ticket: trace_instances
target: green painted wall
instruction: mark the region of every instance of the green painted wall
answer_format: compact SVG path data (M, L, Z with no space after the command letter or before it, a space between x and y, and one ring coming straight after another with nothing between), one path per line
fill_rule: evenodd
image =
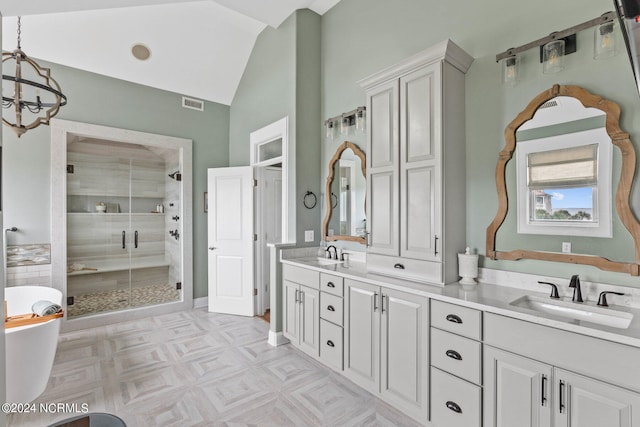
M229 157L228 137L229 133L229 107L216 103L206 102L204 113L181 108L181 95L94 74L42 61L42 66L48 66L68 98L68 105L62 108L57 117L64 119L191 139L193 140L193 156L194 298L207 296L207 229L206 216L203 212L203 194L206 190L207 168L227 166ZM8 127L3 126L3 210L5 226L16 226L22 231L12 234L9 244L38 243L50 243L50 127L42 126L28 132L19 139Z
M483 255L485 251L485 231L496 212L495 168L498 153L504 144L503 131L507 124L528 104L529 100L555 83L581 85L592 92L619 103L622 109L621 128L630 133L638 152L640 147L640 121L634 119L640 111L640 99L635 88L628 60L624 52L608 60L598 61L593 60L593 28L578 34L578 51L566 57L566 70L557 74L543 76L535 48L527 52L521 60L522 80L516 87L504 86L500 83L500 70L494 55L512 47L521 45L551 33L592 19L612 9L611 3L597 0L557 2L552 0L514 3L506 0L468 1L404 0L397 2L378 0L343 0L322 17L322 117L326 118L365 104L364 94L357 81L447 38L451 39L475 58L466 78L466 122L467 145L466 162L467 197L467 239L469 246ZM621 274L607 273L590 267L530 261L502 262L482 260L484 267L532 273L543 271L548 275L568 278L572 274L579 273L583 279L628 285L640 285L640 279ZM327 164L337 142L323 144L323 165ZM634 185L632 206L640 213L640 191L638 184Z
M305 209L302 204L302 198L308 189L318 195L320 188L320 137L321 133L320 92L321 73L320 16L309 10L297 10L277 29L267 27L258 37L230 109L230 135L229 162L231 166L250 165L249 134L284 117L289 116L289 153L292 168L289 179L289 241L304 244L304 230L315 230L315 241L306 244L317 244L319 239L320 210L319 206L311 210Z

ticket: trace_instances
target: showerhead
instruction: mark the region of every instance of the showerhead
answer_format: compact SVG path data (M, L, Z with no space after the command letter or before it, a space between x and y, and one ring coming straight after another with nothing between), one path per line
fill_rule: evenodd
M172 173L168 174L169 177L176 180L177 181L181 181L181 173L177 170Z

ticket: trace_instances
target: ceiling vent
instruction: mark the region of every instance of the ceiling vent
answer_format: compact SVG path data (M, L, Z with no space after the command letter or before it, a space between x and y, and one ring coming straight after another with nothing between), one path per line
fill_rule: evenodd
M182 107L199 111L204 111L204 101L196 99L185 97L183 95L182 100Z

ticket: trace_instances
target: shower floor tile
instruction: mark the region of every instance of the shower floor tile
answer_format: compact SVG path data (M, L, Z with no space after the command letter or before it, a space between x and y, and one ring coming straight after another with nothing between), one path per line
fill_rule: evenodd
M120 310L132 307L139 307L177 301L181 300L181 291L167 284L158 284L149 286L132 288L130 293L128 289L104 291L94 293L74 296L74 304L67 306L67 314L70 318L97 313Z

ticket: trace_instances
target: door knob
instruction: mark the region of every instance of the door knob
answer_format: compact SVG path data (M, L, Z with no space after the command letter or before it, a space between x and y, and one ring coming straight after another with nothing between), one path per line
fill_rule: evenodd
M212 251L218 249L216 247L212 246L211 245L208 249Z

